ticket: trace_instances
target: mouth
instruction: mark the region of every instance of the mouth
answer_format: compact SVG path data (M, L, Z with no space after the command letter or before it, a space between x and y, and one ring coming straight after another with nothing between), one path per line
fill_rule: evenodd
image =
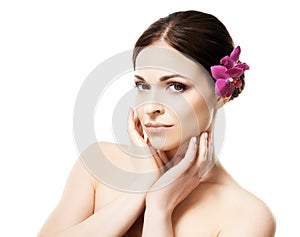
M146 129L149 133L160 133L165 132L174 126L171 124L159 123L155 123L147 122L149 123L145 123L144 125Z

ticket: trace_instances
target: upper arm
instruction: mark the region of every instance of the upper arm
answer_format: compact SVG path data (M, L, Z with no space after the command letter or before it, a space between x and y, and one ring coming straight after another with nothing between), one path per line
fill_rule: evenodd
M94 184L91 176L86 169L82 163L82 162L79 158L74 165L70 173L67 181L61 198L58 204L46 221L44 225L40 231L39 235L50 235L64 230L68 228L81 222L93 214L94 208Z
M241 237L239 236L248 237L274 237L276 228L276 222L274 217L268 208L268 207L261 203L258 207L256 206L252 208L251 205L247 211L237 214L233 220L229 220L226 226L222 230L217 237Z

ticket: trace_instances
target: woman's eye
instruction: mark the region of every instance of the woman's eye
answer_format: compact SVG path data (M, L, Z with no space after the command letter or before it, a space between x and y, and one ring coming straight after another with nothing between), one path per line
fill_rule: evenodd
M140 82L136 82L135 85L137 89L142 91L145 90L149 90L150 88L150 86L145 83Z
M169 90L175 92L181 92L185 90L186 88L186 86L184 84L176 82L172 83L168 86L168 88Z

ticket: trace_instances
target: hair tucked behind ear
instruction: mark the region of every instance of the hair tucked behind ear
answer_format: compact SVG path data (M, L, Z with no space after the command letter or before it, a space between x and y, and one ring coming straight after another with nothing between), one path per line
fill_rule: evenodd
M143 48L161 40L165 41L170 46L188 56L199 63L211 74L210 69L211 66L220 64L220 60L226 55L230 55L234 47L233 41L229 33L223 23L214 16L210 14L192 10L188 11L182 11L173 13L163 18L161 18L149 26L149 28L140 36L135 45L133 55L133 60L134 68L137 56ZM239 95L242 91L244 87L244 74L241 77L243 84L241 88L236 88L231 97L231 100Z

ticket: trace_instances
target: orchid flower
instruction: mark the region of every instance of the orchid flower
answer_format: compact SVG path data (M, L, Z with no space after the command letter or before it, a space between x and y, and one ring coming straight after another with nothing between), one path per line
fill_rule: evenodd
M242 84L240 77L244 72L244 71L249 69L249 67L246 63L242 63L239 61L239 57L241 52L240 46L239 46L234 49L230 55L231 56L226 56L221 59L220 62L221 65L216 65L211 67L211 69L212 77L216 80L215 87L215 91L216 95L224 97L230 97L236 88L241 88Z

